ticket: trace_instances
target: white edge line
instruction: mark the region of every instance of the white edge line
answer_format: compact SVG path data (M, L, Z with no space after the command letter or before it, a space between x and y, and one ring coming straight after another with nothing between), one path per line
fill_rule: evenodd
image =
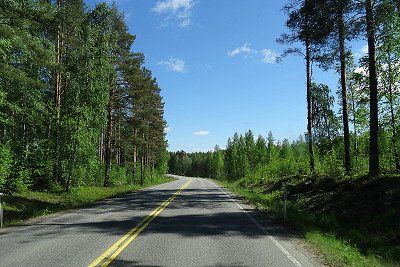
M302 267L302 265L285 249L267 230L252 216L235 200L231 198L231 196L226 193L221 187L216 185L213 181L209 181L230 199L230 200L236 204L239 208L241 210L248 216L250 220L258 226L264 234L268 235L269 238L280 250L293 264L299 267Z

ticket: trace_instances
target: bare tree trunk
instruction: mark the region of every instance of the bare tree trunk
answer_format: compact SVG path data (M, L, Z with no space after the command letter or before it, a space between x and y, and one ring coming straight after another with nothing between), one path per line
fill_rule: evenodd
M102 163L105 163L105 137L106 139L105 134L105 130L103 125L102 128L102 143L101 147L102 151L102 155L101 159Z
M392 137L393 150L394 154L395 163L396 171L399 172L400 172L400 163L398 150L397 143L397 139L398 135L397 134L395 122L395 118L393 104L393 98L391 90L390 93L390 107L391 119Z
M151 165L151 180L153 180L154 164L153 162Z
M122 165L121 164L121 117L119 117L118 120L118 127L117 125L118 131L118 136L116 141L117 145L116 161L118 166Z
M397 172L400 172L400 163L398 150L397 143L397 134L395 118L395 114L393 105L393 89L392 72L393 70L390 55L389 57L389 62L388 66L389 76L389 89L388 87L389 95L389 103L391 119L392 136L393 154L394 152L395 167Z
M310 43L309 39L307 39L306 44L306 61L307 83L307 121L308 147L309 151L310 169L311 173L315 174L315 166L314 157L313 147L312 126L312 113L311 108L312 110L311 103L311 58Z
M380 173L379 158L379 150L378 137L379 133L378 110L378 91L376 61L376 55L375 32L375 23L373 13L372 0L366 0L366 18L368 43L369 65L369 78L370 100L370 141L369 164L369 172L370 176L375 176Z
M358 161L358 137L356 121L355 108L354 94L352 93L351 92L351 97L352 99L351 104L352 102L353 115L353 119L354 137L354 141L355 159L356 164Z
M101 163L103 163L103 127L101 127L100 132L99 138L98 149L98 154L100 162Z
M133 171L133 177L135 178L136 173L137 161L138 156L137 153L138 153L137 149L136 140L135 141L136 135L136 131L137 131L134 127L133 132L133 139L134 137L133 144L133 168L132 173Z
M146 147L146 167L150 165L149 152L149 144L147 144Z
M145 168L144 169L145 165L144 167L145 161L145 156L146 152L145 151L143 141L144 143L145 137L144 133L142 133L142 137L141 152L141 186L145 185L144 184L144 174Z
M141 155L140 166L140 183L142 187L144 184L144 167L143 169L144 165L143 167L144 163L144 157L145 156Z
M348 114L347 91L346 85L347 85L346 69L345 48L345 27L343 15L343 11L339 15L339 35L340 57L341 81L342 106L343 134L344 132L344 165L346 174L349 174L351 170L350 143L350 138L349 127Z
M109 99L107 121L107 131L105 139L106 139L105 146L105 169L104 186L109 188L110 184L110 178L111 164L112 142L112 136L113 120L112 115L114 96L114 85L110 85L109 94Z
M61 22L58 26L57 33L56 58L57 65L55 86L54 95L54 102L56 115L55 136L54 135L55 141L54 155L53 172L53 180L56 182L60 182L61 178L61 171L60 146L60 128L61 106L62 79L61 70L60 70L62 63L62 27ZM62 0L57 0L57 10L60 11L62 4Z

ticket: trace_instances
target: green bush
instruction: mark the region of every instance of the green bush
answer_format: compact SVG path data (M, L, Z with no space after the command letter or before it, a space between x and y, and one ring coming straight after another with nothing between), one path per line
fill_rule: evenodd
M129 184L133 179L131 170L130 172L127 166L115 166L111 168L110 177L111 182L112 186L120 186Z
M317 166L317 172L320 174L324 175L338 179L344 176L345 172L343 165L343 161L335 150L333 148L333 150L322 158Z
M3 146L0 146L0 190L3 190L4 186L6 183L8 177L10 176L12 167L13 165L13 161L11 151L7 148Z

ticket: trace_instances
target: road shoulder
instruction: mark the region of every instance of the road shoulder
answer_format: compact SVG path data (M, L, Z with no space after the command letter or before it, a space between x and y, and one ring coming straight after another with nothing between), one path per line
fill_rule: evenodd
M221 183L219 181L212 179L207 179L216 186L224 193L229 196L232 200L234 202L255 220L255 223L259 224L269 236L276 240L278 246L280 245L302 265L300 266L329 266L325 258L313 247L305 240L301 233L292 227L280 223L270 214L265 211L259 209L243 196L233 193Z

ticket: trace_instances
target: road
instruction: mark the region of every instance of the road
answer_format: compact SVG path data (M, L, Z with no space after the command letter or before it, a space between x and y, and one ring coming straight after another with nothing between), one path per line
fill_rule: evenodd
M290 232L273 224L270 220L259 214L250 207L236 199L228 192L207 179L178 177L178 180L119 197L98 202L90 206L30 221L21 226L10 228L0 231L0 266L110 266L319 266L318 261L297 240Z

